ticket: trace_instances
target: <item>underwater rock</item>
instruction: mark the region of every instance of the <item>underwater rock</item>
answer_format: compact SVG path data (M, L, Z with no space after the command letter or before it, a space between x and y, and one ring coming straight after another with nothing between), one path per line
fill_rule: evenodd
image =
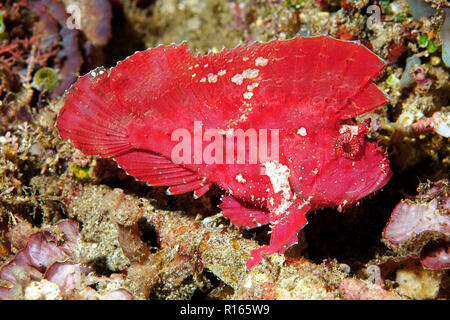
M342 292L329 289L338 286L340 281L346 277L347 273L327 265L319 265L302 258L293 258L275 254L268 258L266 262L254 267L251 271L247 271L246 264L250 250L259 247L256 241L244 238L239 230L226 221L221 213L203 218L201 214L194 218L181 211L170 211L158 209L155 199L141 198L131 195L125 195L118 189L111 189L103 185L85 185L83 189L68 198L67 213L82 219L84 228L89 228L101 236L96 240L99 247L106 247L105 242L118 242L132 265L126 268L127 279L135 289L132 293L137 297L155 296L161 287L176 297L183 288L183 284L189 283L191 287L200 289L205 286L204 274L213 275L221 282L216 290L211 291L211 295L225 287L229 292L224 296L233 299L334 299ZM121 230L114 235L98 232L98 224L106 221L115 220ZM88 222L85 216L87 211L96 213L91 215ZM143 238L141 226L146 226L147 231ZM115 255L112 251L103 251L103 255ZM182 297L190 299L191 295L184 292ZM399 298L394 292L391 297ZM109 209L105 213L105 205ZM148 243L149 238L153 239Z

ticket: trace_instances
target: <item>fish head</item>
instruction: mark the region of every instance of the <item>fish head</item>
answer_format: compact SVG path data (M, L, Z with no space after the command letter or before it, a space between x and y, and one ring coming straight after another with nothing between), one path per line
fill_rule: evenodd
M339 209L352 205L368 195L381 188L387 183L392 175L384 150L376 143L369 142L366 137L370 121L366 121L359 125L342 124L333 129L323 130L312 135L314 141L309 142L307 147L302 149L297 145L291 154L291 182L296 192L305 199L310 199L311 203L317 207L339 206ZM305 154L310 155L306 161Z

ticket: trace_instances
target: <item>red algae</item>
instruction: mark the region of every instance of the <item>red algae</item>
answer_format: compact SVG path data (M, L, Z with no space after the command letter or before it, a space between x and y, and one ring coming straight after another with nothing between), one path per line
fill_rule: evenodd
M0 300L19 299L94 299L132 299L132 294L123 288L100 293L89 287L90 283L87 277L92 271L88 266L75 262L77 258L76 248L79 235L79 226L77 222L71 221L60 221L52 231L40 231L30 235L25 248L19 251L11 261L0 269L0 280L6 282L9 286L0 286Z

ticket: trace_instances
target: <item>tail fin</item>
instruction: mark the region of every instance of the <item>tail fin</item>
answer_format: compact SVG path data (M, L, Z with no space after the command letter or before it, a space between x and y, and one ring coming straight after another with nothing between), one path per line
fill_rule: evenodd
M127 128L133 117L132 112L127 107L120 104L109 87L108 76L107 71L103 68L99 68L80 78L68 91L68 95L65 104L59 114L57 122L57 128L62 138L70 140L76 148L81 150L84 154L91 155L99 155L103 157L108 157L117 155L130 150L133 147L129 144L128 137Z

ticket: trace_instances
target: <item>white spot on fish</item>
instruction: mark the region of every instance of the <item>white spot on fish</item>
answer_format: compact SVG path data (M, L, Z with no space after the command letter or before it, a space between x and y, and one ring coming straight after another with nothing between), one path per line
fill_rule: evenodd
M246 121L248 118L246 114L242 114L239 119L241 121Z
M268 59L266 59L262 57L258 57L255 61L255 65L258 66L266 66L268 62Z
M271 209L275 215L280 215L285 214L296 198L295 194L292 194L290 187L289 181L290 173L290 169L286 166L275 161L268 161L262 164L266 167L266 175L269 177L274 193L277 194L277 200L275 208ZM272 208L275 204L272 197L269 201Z
M223 134L227 136L233 136L234 134L234 129L232 128L227 128L226 130L222 129L220 129L217 131L221 134Z
M238 84L236 85L241 85L244 79L243 75L241 74L235 74L237 75L233 76L231 80L232 82Z
M252 90L253 92L253 89L259 86L259 83L256 82L247 86L247 90L251 92Z
M270 179L274 192L277 193L281 191L286 191L286 189L290 190L289 182L290 170L288 167L275 161L267 161L262 164L265 166L265 173Z
M245 97L243 98L249 100L253 97L253 93L251 92L245 92L243 96Z
M104 72L104 70L100 70L96 71L94 70L90 72L90 75L94 78L99 76L103 74Z
M216 83L218 79L218 76L214 74L210 73L208 75L208 82L211 83Z
M304 137L305 135L306 137L307 133L306 128L302 127L297 131L297 135L298 133L299 135Z
M231 80L232 82L238 84L236 85L240 85L242 84L244 79L253 79L259 76L259 69L245 69L242 74L237 74L234 76L233 76Z
M243 184L247 182L247 181L240 172L239 174L235 176L236 181L238 181L238 182Z
M256 78L259 74L259 69L246 69L242 74L244 78L251 79L252 79Z

